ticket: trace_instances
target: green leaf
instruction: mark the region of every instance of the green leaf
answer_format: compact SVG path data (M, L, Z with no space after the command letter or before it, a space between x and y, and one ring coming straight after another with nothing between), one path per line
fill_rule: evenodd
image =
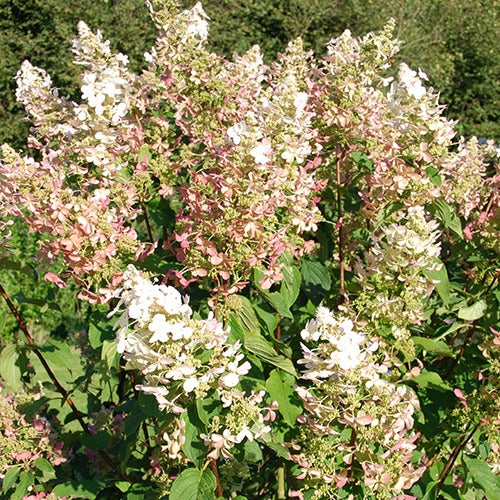
M257 314L257 315L262 321L264 323L268 333L273 336L279 321L278 315L274 313L270 312L262 307L254 304L253 308Z
M437 491L437 487L438 481L432 481L427 484L427 486L426 491L424 497L423 495L422 500L434 500L436 499Z
M45 459L41 457L34 460L33 465L39 470L44 473L44 476L55 477L55 472L53 467L50 462L46 459Z
M378 225L382 224L385 220L389 218L391 215L404 207L404 203L394 201L387 204L380 210L379 211L377 215L377 219Z
M304 259L302 263L301 271L302 277L302 286L305 292L312 301L318 304L324 296L328 293L331 287L331 280L329 272L326 266L321 262L312 260Z
M434 389L442 392L445 391L452 391L453 389L450 385L443 381L439 374L434 372L424 372L414 378L410 379L410 382L416 382L420 387Z
M124 493L128 491L130 489L131 485L132 484L127 481L118 481L113 484L120 490L120 491Z
M266 382L266 387L269 393L270 397L278 403L278 409L285 421L291 426L295 424L297 416L301 414L302 409L298 402L293 386L295 379L288 374L282 373L276 369L270 372L270 374Z
M158 408L158 404L156 399L153 395L142 393L144 392L139 392L137 400L139 408L141 409L142 414L146 417L158 417L162 415Z
M19 355L16 344L7 344L0 353L0 376L8 387L15 392L21 391L23 387L21 376L21 371L17 363Z
M65 368L71 373L75 372L81 365L81 357L80 352L72 350L71 346L65 341L60 341L55 339L51 339L42 345L37 346L49 364Z
M445 266L440 259L436 259L435 262L440 265L439 270L424 270L424 275L429 279L434 282L435 288L442 300L445 305L448 305L450 300L450 287L447 270Z
M27 471L22 471L19 476L19 482L14 492L10 498L13 500L20 500L26 495L28 491L28 487L32 485L34 481L34 477L32 473Z
M201 471L197 469L191 468L183 471L177 478L172 485L169 500L211 500L215 499L216 480L214 474L209 470Z
M186 455L198 469L202 468L208 451L200 435L207 432L205 426L198 417L195 407L189 407L187 412L184 413L181 418L186 423L185 432L185 442L182 449Z
M471 321L477 320L483 316L487 309L487 305L485 300L481 300L469 306L460 308L457 315L461 319Z
M301 274L299 270L295 265L287 264L282 268L283 279L281 283L281 287L280 292L284 302L287 308L291 307L297 299L300 292L301 278Z
M85 434L81 437L81 441L84 446L89 449L96 451L105 449L111 442L112 438L111 434L108 431L102 430L93 435Z
M151 151L148 145L143 145L140 149L138 153L138 162L140 162L146 159L147 160L151 160L152 156L152 155Z
M104 340L113 340L116 336L110 323L105 314L99 311L96 311L91 315L88 333L88 337L90 345L95 349L99 348L102 344Z
M288 307L284 299L280 293L276 292L270 292L272 293L267 292L262 294L266 300L276 311L280 316L286 318L293 319L293 316Z
M5 475L2 482L2 489L5 494L15 483L21 471L21 466L15 466L11 468L10 468Z
M102 345L101 358L105 363L106 367L109 369L113 366L118 367L119 357L117 351L117 345L115 341L104 340Z
M431 339L420 337L413 337L413 341L416 346L421 348L429 353L442 356L452 356L453 352L451 348L445 343L441 341L437 341L433 339Z
M265 277L262 271L256 268L254 270L254 282L256 286L261 293L264 298L278 313L282 317L286 317L292 319L294 318L290 311L287 302L281 294L281 292L270 292L261 288L258 282ZM293 297L289 296L289 300Z
M439 174L439 169L435 168L436 167L428 166L425 171L428 175L430 179L436 186L440 187L442 184L442 180L440 175Z
M373 173L374 170L373 167L374 162L364 153L360 151L355 151L350 154L351 159L360 167L360 169L366 173Z
M474 480L485 492L487 500L495 500L499 498L500 486L500 477L494 475L489 466L483 461L476 459L471 459L465 456L463 459L468 471Z
M78 480L80 481L72 481L67 483L57 484L52 491L58 498L63 497L68 497L94 499L99 491L102 489L103 485L97 481Z
M173 230L175 222L175 213L172 209L169 202L164 197L158 197L149 202L147 207L151 218L158 226L167 228Z
M297 376L296 371L291 360L277 353L273 347L260 335L250 333L246 333L244 343L246 349L260 358L292 375Z
M5 269L12 270L20 272L35 281L37 281L38 276L35 270L29 266L20 264L20 263L6 257L0 259L0 269Z
M444 227L448 229L459 239L463 239L463 234L461 222L460 220L452 210L445 200L441 198L437 198L428 207L429 211L442 223Z
M196 404L197 414L199 418L205 425L209 426L214 416L219 414L221 411L221 402L217 392L213 391L210 395L202 399L198 398L196 400Z
M441 340L451 333L452 333L464 327L470 327L470 324L458 322L455 322L448 327L443 333L438 336L435 340Z
M255 312L249 299L243 296L238 296L242 303L243 308L233 313L233 314L236 319L246 332L251 332L256 333L260 332L260 325L257 317Z

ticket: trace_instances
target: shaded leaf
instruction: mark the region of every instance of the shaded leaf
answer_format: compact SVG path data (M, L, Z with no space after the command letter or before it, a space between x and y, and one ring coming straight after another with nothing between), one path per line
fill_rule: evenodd
M183 471L177 478L172 485L169 500L210 500L215 499L216 478L210 470L201 471L193 468L190 468Z
M23 386L21 378L21 371L17 363L19 355L16 345L12 344L9 344L4 347L0 354L0 375L7 386L15 392L22 390Z
M441 341L437 341L433 339L431 339L420 337L413 337L413 341L416 346L430 353L443 356L452 356L453 352L451 348L445 343Z
M14 466L11 468L6 472L4 477L2 481L2 489L5 494L15 483L21 471L21 466Z
M440 259L436 259L436 262L441 265L439 270L424 270L424 275L433 282L436 290L445 305L449 305L450 293L450 287L447 270L445 266Z
M468 471L474 480L485 492L487 500L496 500L499 498L500 488L500 477L495 476L489 466L484 462L478 459L471 459L467 457L464 457L464 462Z
M450 385L443 381L439 374L434 372L423 372L423 373L414 378L410 379L411 382L416 382L420 387L434 389L440 391L452 391L453 389Z

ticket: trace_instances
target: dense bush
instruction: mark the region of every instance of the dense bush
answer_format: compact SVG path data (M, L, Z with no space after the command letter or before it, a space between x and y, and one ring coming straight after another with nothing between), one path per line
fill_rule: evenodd
M147 3L159 34L142 70L131 71L128 58L81 21L71 49L81 75L81 94L73 99L56 90L48 73L25 60L16 76L16 96L32 123L28 155L5 143L0 150L1 265L28 276L32 267L22 260L12 221L39 235L38 279L68 294L63 297L48 289L48 301L39 314L50 315L49 305L64 307L72 286L77 288L70 304L86 304L79 318L89 320L84 331L66 321L66 335L44 335L28 323L0 279L0 292L19 329L0 351L1 394L2 493L5 498L241 498L494 499L499 489L498 306L499 165L495 143L460 139L424 75L403 63L394 68L399 43L394 38L395 21L359 39L347 31L330 41L322 59L304 50L302 40L293 40L269 67L256 47L229 61L207 49L208 19L200 4L182 12L174 0L153 0Z

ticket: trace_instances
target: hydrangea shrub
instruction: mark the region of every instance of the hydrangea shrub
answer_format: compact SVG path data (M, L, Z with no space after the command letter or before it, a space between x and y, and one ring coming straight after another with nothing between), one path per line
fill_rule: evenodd
M15 498L330 498L347 499L494 498L499 488L498 395L498 150L492 142L455 137L455 123L445 119L437 91L426 87L426 75L407 66L391 67L399 45L390 21L383 31L356 38L348 31L329 42L327 55L319 60L296 39L270 67L264 64L258 47L229 61L211 52L206 43L210 23L200 4L181 12L174 0L146 1L160 36L145 57L147 67L140 75L130 72L126 55L113 53L103 35L80 22L73 50L76 64L82 67L81 100L74 102L53 87L49 74L25 61L17 76L18 96L32 124L28 155L3 144L0 159L0 213L8 222L2 225L2 265L17 269L9 255L9 224L15 220L41 236L36 272L55 287L64 288L70 280L80 287L78 299L92 305L87 329L63 339L33 336L0 282L0 290L19 326L19 336L0 353L4 404L18 400L14 393L36 394L37 401L5 411L3 494ZM47 422L57 417L65 445L55 442Z

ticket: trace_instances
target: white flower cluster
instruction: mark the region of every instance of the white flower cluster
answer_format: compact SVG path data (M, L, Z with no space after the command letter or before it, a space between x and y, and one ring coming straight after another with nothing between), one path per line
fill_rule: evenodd
M126 115L130 107L131 84L129 80L129 74L127 70L128 57L120 53L115 55L111 54L108 41L103 41L101 33L94 34L84 22L80 21L78 25L79 38L73 41L73 51L76 55L76 63L89 67L89 71L83 72L82 98L86 100L88 104L79 106L77 110L77 117L84 123L88 118L92 109L96 116L107 121L112 125L118 125Z
M229 459L234 457L230 451L235 445L239 444L245 439L251 441L262 438L263 436L271 431L271 427L264 422L274 419L274 412L270 410L265 416L260 406L262 404L265 391L260 391L257 393L253 393L248 397L241 391L228 391L221 396L223 407L230 407L229 412L225 415L220 415L215 418L211 426L212 433L201 435L205 443L211 450L208 457L216 459L220 456Z
M41 121L54 122L54 118L50 117L56 109L60 113L62 109L73 107L73 103L69 102L66 98L59 97L57 89L53 88L50 76L45 70L32 66L30 62L26 60L22 63L20 70L17 73L15 78L17 86L16 93L16 98L25 108L36 126L40 125ZM64 128L62 124L58 124L56 128L60 129Z
M371 250L365 256L365 263L358 261L355 266L358 281L363 285L363 291L358 297L358 307L373 320L378 318L392 325L401 327L421 320L423 299L432 292L435 283L426 276L426 271L438 271L442 265L439 260L440 251L438 223L433 220L427 220L424 208L420 206L408 207L406 214L402 214L399 221L381 227L379 234L375 236Z
M454 123L441 116L445 106L439 105L439 94L434 94L432 88L426 89L421 80L428 80L427 75L419 69L418 73L402 62L398 74L398 79L392 83L387 96L388 107L393 116L392 125L403 134L414 133L421 137L431 132L434 136L432 140L438 144L448 146L455 133L454 128Z
M207 41L209 29L208 17L203 8L201 2L197 2L191 9L186 10L181 13L181 16L185 16L187 19L187 29L186 36L193 38L198 39L202 42Z
M440 256L441 247L437 241L439 234L439 224L433 220L427 221L424 208L420 206L408 207L405 224L393 223L383 228L383 239L387 245L381 245L381 239L377 239L373 248L373 253L378 261L385 262L391 271L401 271L406 268L431 269L436 268L435 259ZM402 273L398 279L403 280L406 273Z
M351 320L324 307L319 307L316 313L316 319L308 323L301 335L306 342L316 342L316 347L311 350L302 344L303 358L297 362L306 366L301 379L310 381L309 387L299 386L295 388L304 405L306 412L298 417L298 422L303 425L301 438L292 445L290 458L301 467L302 473L299 478L323 479L325 483L342 487L350 478L348 470L356 460L364 472L364 484L376 491L379 487L376 477L385 473L385 486L393 493L399 493L413 484L425 469L416 469L410 462L415 446L416 435L413 431L415 409L419 408L418 399L412 390L405 386L399 386L386 379L390 372L390 366L379 361L378 351L381 340L373 338L358 330ZM345 429L352 429L352 433L346 433ZM355 442L351 439L353 435L357 436Z
M179 13L177 10L176 2L169 0L145 0L153 19L162 32L166 33L174 31L179 35L179 39L184 45L188 42L194 42L197 44L202 44L207 40L209 29L209 19L202 6L201 2L197 2L194 6Z
M365 357L365 353L362 349L365 339L365 333L355 331L353 322L347 318L341 318L337 319L331 311L325 307L319 307L316 313L316 319L309 321L300 334L305 342L327 342L327 351L324 350L325 344L321 344L321 348L310 350L303 344L302 348L304 356L300 363L307 367L302 378L310 380L317 380L330 377L337 369L349 370L357 367Z
M178 291L172 287L163 285L156 285L143 278L133 266L129 266L123 278L119 307L125 304L125 309L117 323L117 334L118 350L131 365L141 371L145 376L145 382L137 388L155 396L161 409L168 408L177 413L184 412L183 403L192 396L202 397L211 389L230 390L238 385L240 376L247 374L251 367L249 361L243 361L244 356L240 351L241 343L227 344L228 331L223 329L223 325L211 316L205 320L192 319L192 310Z

